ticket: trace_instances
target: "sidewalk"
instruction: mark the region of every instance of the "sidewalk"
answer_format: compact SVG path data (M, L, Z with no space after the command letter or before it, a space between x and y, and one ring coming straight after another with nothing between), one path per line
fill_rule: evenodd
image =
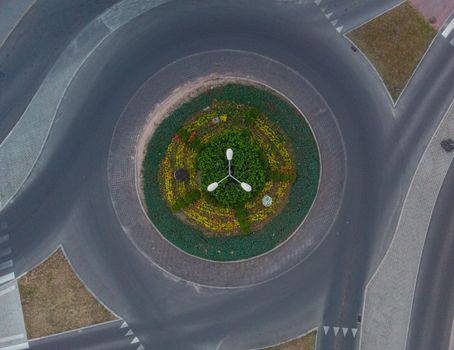
M438 30L449 16L454 9L454 0L409 0L424 16L428 21L435 20L435 22L431 25Z
M450 165L454 157L454 153L445 153L440 146L441 139L454 135L454 103L444 117L426 149L418 166L405 200L394 237L384 258L376 272L366 287L365 298L363 310L363 324L361 329L360 344L360 350L404 350L406 345L416 281L425 240L434 207L441 187Z
M0 350L14 350L27 349L29 348L24 321L18 286L16 280L14 280L0 286Z
M8 0L0 2L0 48L8 37L14 28L19 22L26 13L30 7L34 4L36 0Z

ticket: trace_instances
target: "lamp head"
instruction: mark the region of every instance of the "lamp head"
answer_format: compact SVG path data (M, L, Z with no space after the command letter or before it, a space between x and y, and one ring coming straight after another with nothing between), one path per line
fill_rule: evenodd
M243 190L247 192L251 192L252 188L250 185L244 182L241 182L241 186Z
M233 150L229 148L229 149L226 150L226 156L227 160L230 160L228 161L232 160L233 156Z
M207 188L207 189L209 192L213 192L219 185L219 183L218 182L214 182L210 184L209 184Z

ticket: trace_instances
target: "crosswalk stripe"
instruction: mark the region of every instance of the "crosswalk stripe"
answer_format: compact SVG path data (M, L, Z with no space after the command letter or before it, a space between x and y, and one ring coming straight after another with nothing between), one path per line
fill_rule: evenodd
M333 327L333 328L335 335L336 337L338 333L340 328L338 327Z
M29 349L29 343L27 342L23 343L0 348L3 350L22 350Z
M335 29L340 33L341 33L344 27L345 26L340 26Z
M351 330L354 338L355 336L356 338L356 336L358 329L356 328L352 328Z
M2 270L13 267L13 261L11 260L7 260L9 261L6 261L2 263L0 263L0 270Z
M0 276L0 285L9 281L13 280L15 277L15 275L13 271L12 273L10 273L6 275Z
M442 33L442 36L445 38L447 38L451 32L454 28L454 17L446 27Z
M9 287L0 291L0 296L2 296L11 292L17 288L15 287L17 286L13 285Z
M325 335L327 335L327 334L329 331L330 327L329 326L325 326L323 327Z
M128 331L125 335L126 336L130 336L134 335L134 333L131 329L129 330Z
M124 321L120 327L120 329L122 329L128 327L128 324Z
M333 12L329 12L331 13L325 15L326 18L329 19L330 19L333 14Z
M134 344L139 343L139 339L136 337L134 337L130 344Z
M342 328L342 330L344 337L345 337L348 332L349 328Z
M11 254L12 252L11 248L7 248L5 249L1 249L0 252L0 258L4 257Z

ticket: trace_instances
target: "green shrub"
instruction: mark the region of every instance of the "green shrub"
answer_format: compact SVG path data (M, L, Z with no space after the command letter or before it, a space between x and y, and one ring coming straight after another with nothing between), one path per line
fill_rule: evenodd
M191 133L187 130L183 128L179 129L181 130L178 130L177 134L181 141L185 143L188 141L191 136Z
M245 119L246 125L250 126L254 125L257 120L260 116L261 115L260 110L256 109L258 108L250 107L245 114Z
M275 170L271 170L269 174L271 180L275 181L286 182L293 182L296 180L296 176L293 174L287 173L283 173L279 171Z
M252 186L252 192L245 192L238 183L234 179L228 178L219 184L219 187L213 192L208 194L220 204L226 206L231 206L249 200L263 188L266 179L265 174L263 158L259 146L252 140L250 130L240 129L225 130L218 136L214 137L204 146L199 155L197 162L197 167L201 172L201 181L204 189L211 183L216 182L224 178L228 172L228 162L226 158L226 149L231 148L234 153L231 163L232 174L240 181L248 183Z
M241 231L245 234L250 234L251 230L250 223L248 218L246 208L245 210L244 205L239 205L235 207L235 215L237 219L240 226Z
M176 212L183 209L199 200L201 197L201 192L198 190L193 190L188 192L183 196L178 198L172 206L172 210Z

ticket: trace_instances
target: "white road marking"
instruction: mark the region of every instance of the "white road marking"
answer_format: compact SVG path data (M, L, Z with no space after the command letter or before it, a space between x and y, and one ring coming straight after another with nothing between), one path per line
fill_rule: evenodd
M325 326L323 327L325 335L327 335L327 334L329 331L330 327L329 326Z
M454 17L446 27L442 33L443 37L447 38L451 32L454 28Z
M327 9L327 6L322 7L324 8L320 8L323 13L325 13Z
M349 328L342 328L342 330L344 337L347 335Z
M358 330L357 328L352 328L351 330L354 338L355 338Z
M0 263L0 270L2 270L13 267L13 261L11 260L7 260L9 261L6 261L2 263Z
M340 33L341 33L344 27L345 26L340 26L335 29Z
M8 248L0 250L0 258L4 257L11 254L12 251L11 248Z
M450 43L454 48L454 37L450 42Z
M25 334L21 333L13 336L11 336L0 338L0 343L4 343L16 340L23 339L25 338Z
M0 244L1 244L9 240L9 236L7 233L6 235L0 236Z
M29 343L27 342L23 343L5 347L0 348L3 350L20 350L29 349Z
M131 329L123 336L130 336L134 335L134 333Z
M329 19L330 19L330 18L333 14L333 12L329 12L331 13L325 15L326 18Z
M128 327L128 324L124 321L120 327L120 329L122 329Z
M315 4L318 6L319 6L322 0L315 0Z
M9 293L17 288L16 287L14 284L13 286L11 286L1 291L0 292L0 296L2 296Z
M139 343L139 339L136 337L134 337L130 344L134 344Z
M12 280L15 279L15 275L13 271L12 273L10 273L6 275L0 276L0 285L7 282Z
M335 335L336 337L338 333L340 328L338 327L333 327L333 328Z
M338 24L338 19L336 19L330 22L333 26L336 26L337 22Z
M144 349L143 345L140 344L136 350L144 350L145 348Z

